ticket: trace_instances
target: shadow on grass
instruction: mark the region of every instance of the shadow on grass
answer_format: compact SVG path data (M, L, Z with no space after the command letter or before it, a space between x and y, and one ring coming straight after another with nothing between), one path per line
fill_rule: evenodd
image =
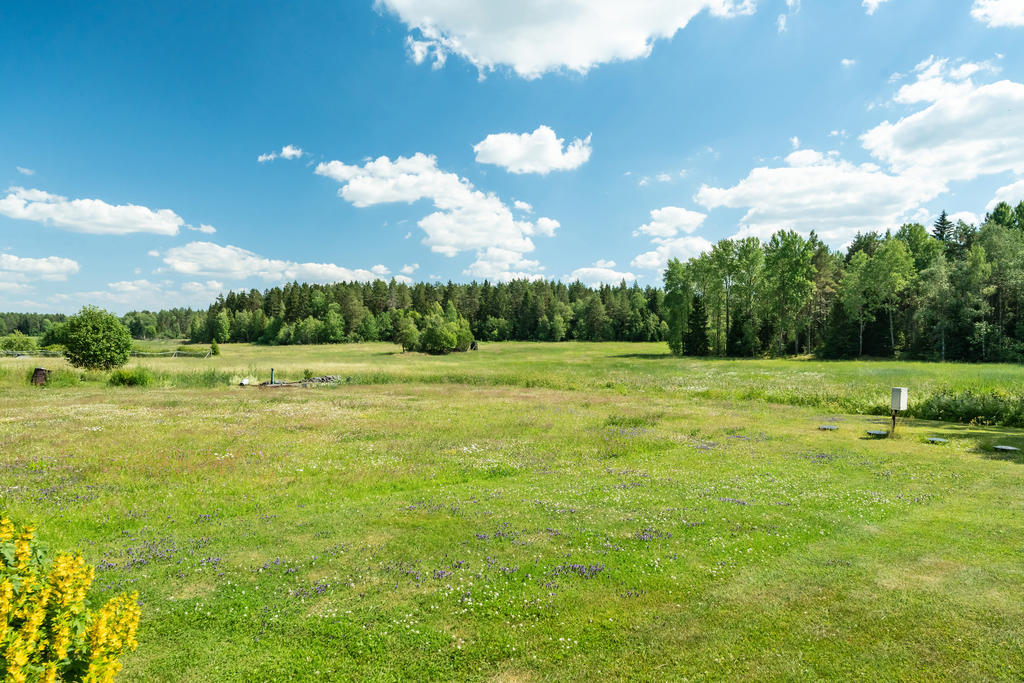
M931 430L929 437L943 438L952 441L971 441L975 446L972 451L981 455L984 459L1005 461L1017 464L1024 464L1024 432L1007 428L977 425L964 425L952 423L946 423ZM1023 449L1016 452L1002 452L994 450L996 446L1007 446ZM924 425L915 421L918 427Z

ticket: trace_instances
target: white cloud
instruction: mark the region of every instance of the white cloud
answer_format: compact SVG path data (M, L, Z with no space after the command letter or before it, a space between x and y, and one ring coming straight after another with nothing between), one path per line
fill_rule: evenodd
M196 231L206 234L211 234L216 233L216 229L212 226L207 224L202 224L198 227L190 225L185 225L189 230Z
M765 238L778 229L792 229L805 233L813 230L833 244L840 244L859 230L874 230L897 225L915 209L945 190L943 184L916 177L887 174L874 164L855 165L840 159L835 152L827 155L808 149L791 153L786 159L786 166L755 168L740 182L730 188L701 187L694 199L706 208L747 208L741 222L741 235L754 235Z
M655 250L646 252L639 255L631 261L631 266L643 269L661 271L665 268L669 259L676 258L685 261L712 249L712 243L700 236L683 236L674 238L656 238L652 241L658 245Z
M382 264L378 264L371 267L371 272L376 275L380 277L384 277L390 274L390 269Z
M947 216L954 223L961 221L971 225L978 225L980 222L979 217L974 213L967 211L961 211Z
M634 232L634 236L645 235L662 238L674 237L681 231L689 234L694 232L705 220L706 214L688 210L680 207L668 206L650 211L651 222L642 225Z
M999 202L1005 202L1015 207L1024 200L1024 178L1010 184L1002 187L996 190L994 198L986 207L986 211L991 211Z
M614 270L615 262L602 260L598 260L594 265L575 269L570 273L563 276L563 280L567 282L579 281L584 284L593 287L603 284L617 284L624 280L628 282L636 281L637 277L633 272L622 272Z
M346 268L329 263L301 263L264 257L247 250L231 245L223 246L208 242L192 242L180 247L173 247L165 252L163 261L171 271L190 276L203 276L239 280L256 277L269 281L299 281L329 283L344 281L370 281L381 278L379 274L371 270Z
M987 62L957 62L931 57L914 67L915 79L901 86L892 98L896 104L918 105L919 109L894 123L886 121L861 135L862 146L886 168L871 163L856 165L842 159L838 153L803 149L790 153L783 166L754 168L747 177L728 189L703 186L694 198L707 209L722 207L746 209L738 235L754 235L764 238L779 229L791 228L804 233L814 230L833 245L845 243L856 231L892 228L907 220L926 220L928 213L921 206L947 191L949 182L972 180L980 176L1012 172L1024 176L1024 131L1019 114L1024 108L1024 85L1006 80L991 84L975 85L973 76L998 70ZM963 219L976 222L977 216L964 214Z
M984 23L989 27L1019 27L1024 26L1024 4L1019 0L975 0L971 13L975 19Z
M537 272L543 270L538 261L525 259L521 253L497 247L490 247L479 252L476 260L463 272L467 275L490 280L505 281L516 279L540 279L544 276Z
M873 15L880 5L888 0L863 0L862 4L866 9L868 15Z
M787 14L779 14L776 23L777 27L777 32L781 34L787 30Z
M205 307L219 294L225 291L223 283L214 280L187 282L178 285L168 280L157 282L144 279L110 282L104 290L57 293L47 298L50 304L60 308L73 309L85 304L101 304L112 309L124 311L131 309L156 309L181 306L192 306Z
M279 152L272 152L264 154L260 154L257 158L258 162L262 163L279 158L289 160L301 157L304 153L302 149L289 144L284 146Z
M976 86L970 76L993 67L985 63L952 65L947 61L930 58L917 66L917 81L900 88L895 98L900 103L931 103L927 107L894 123L886 121L861 136L862 144L873 156L890 165L896 173L929 177L938 181L971 180L981 175L996 174L1010 171L1024 175L1024 127L1021 123L1021 113L1024 109L1024 84L1007 80Z
M655 178L658 182L665 183L673 181L673 176L667 173L663 173L656 174Z
M398 282L406 284L411 284L414 282L412 278L404 275L397 275L393 278Z
M19 166L16 167L17 172L23 175L30 176L35 175L35 170Z
M541 217L537 219L532 230L526 230L527 234L537 235L541 235L549 237L554 237L556 230L560 227L560 223L556 220L545 217Z
M423 199L430 199L437 210L418 221L418 225L427 234L423 242L435 252L451 257L469 249L477 252L477 260L463 273L482 277L497 278L496 273L514 273L516 278L526 269L537 269L536 262L524 259L523 255L534 250L533 235L553 235L559 223L549 218L538 218L535 222L516 219L508 206L496 195L479 191L466 179L439 169L435 157L418 153L410 157L398 157L393 161L383 156L359 166L347 165L337 160L319 164L314 172L343 183L338 195L359 208L385 203L402 202L410 203Z
M22 291L31 289L30 283L36 281L66 281L69 275L73 275L79 271L79 265L76 261L66 258L51 256L39 258L21 257L7 253L0 253L0 291Z
M521 134L507 133L491 134L473 147L477 162L498 165L515 174L531 173L546 174L554 170L569 170L577 168L590 159L591 152L590 135L584 139L576 138L566 148L564 139L558 138L553 130L545 125L540 125L534 132Z
M411 275L419 268L419 264L405 264L401 269L401 273L407 275Z
M433 58L435 68L442 66L448 54L458 55L473 64L482 75L502 65L510 66L521 78L537 78L547 72L565 70L583 73L600 64L649 56L655 40L672 36L687 25L694 16L706 9L716 18L754 13L756 0L640 0L626 3L619 0L595 0L555 3L548 0L522 0L516 3L484 2L477 0L376 0L376 6L392 11L411 30L408 42L411 57L417 64Z
M533 213L533 206L525 201L516 200L512 203L515 209L524 213Z
M797 150L800 146L800 141L798 136L794 136L790 138L790 142L792 149Z
M169 209L152 210L146 207L131 204L121 205L112 205L98 199L69 199L37 189L27 189L15 186L9 188L7 196L0 198L0 214L11 218L33 221L77 232L96 234L111 234L148 233L166 235L177 235L185 220Z
M857 61L856 59L848 58L843 58L840 62L841 66L845 68L850 68L856 65Z

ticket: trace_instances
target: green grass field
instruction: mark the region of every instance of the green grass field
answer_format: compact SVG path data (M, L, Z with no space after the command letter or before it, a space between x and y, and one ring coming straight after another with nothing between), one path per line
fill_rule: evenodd
M476 353L437 357L398 353L392 344L264 348L223 344L220 358L135 359L156 373L157 384L147 388L107 387L103 373L43 389L28 386L25 376L38 363L62 372L61 360L0 360L0 506L19 521L38 523L39 536L58 549L79 548L97 568L96 596L137 589L143 601L139 651L126 658L123 680L452 680L913 679L1020 680L1024 665L1024 459L995 457L993 444L1024 446L1024 432L1000 427L906 420L891 440L868 440L865 430L884 427L890 386L908 386L912 399L944 390L1018 392L1024 368L883 362L737 361L670 358L661 344L486 344ZM265 389L231 386L243 377L266 380L273 366L281 379L301 379L304 370L343 376L339 386Z

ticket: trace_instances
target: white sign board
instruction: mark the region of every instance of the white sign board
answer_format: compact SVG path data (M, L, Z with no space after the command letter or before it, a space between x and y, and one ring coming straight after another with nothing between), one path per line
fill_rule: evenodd
M907 411L908 389L904 387L892 387L891 409L895 411Z

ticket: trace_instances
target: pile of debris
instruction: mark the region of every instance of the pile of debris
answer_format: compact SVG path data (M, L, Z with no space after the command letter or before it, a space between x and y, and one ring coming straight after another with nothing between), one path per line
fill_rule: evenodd
M262 382L257 386L264 387L293 387L308 386L322 384L335 384L341 382L341 377L337 375L323 375L325 376L312 377L297 381L274 381ZM243 386L247 386L248 382L243 382Z

